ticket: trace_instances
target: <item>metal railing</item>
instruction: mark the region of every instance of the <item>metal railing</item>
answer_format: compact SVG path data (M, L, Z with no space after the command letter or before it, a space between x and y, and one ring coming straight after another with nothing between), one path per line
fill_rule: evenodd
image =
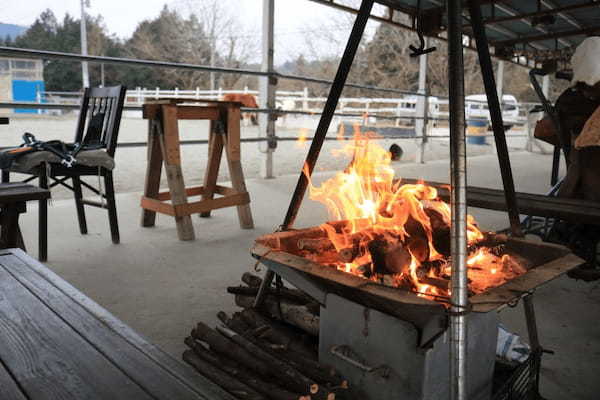
M380 87L355 83L348 83L344 86L363 90L397 94L411 97L393 98L389 97L367 98L352 97L340 99L340 106L334 116L358 119L364 124L372 119L393 121L397 123L402 120L409 121L423 120L427 121L448 121L448 112L443 110L447 104L447 96L435 96L407 90ZM214 67L195 64L87 55L49 51L4 47L0 46L0 56L11 56L25 58L38 58L79 62L84 61L108 64L158 68L168 68L207 72L215 72L292 80L327 85L331 85L332 81L325 79L245 69ZM170 97L209 100L226 93L258 93L251 90L217 90L215 94L205 90L177 90L169 91L138 88L127 92L128 99L138 99L126 103L124 110L142 110L140 99L160 97ZM299 109L285 109L281 107L273 109L259 108L242 108L242 111L271 114L276 118L286 114L314 116L320 114L321 108L306 106L312 103L325 103L326 97L309 97L307 89L300 91L279 91L280 96L303 104ZM79 109L79 100L57 103L44 102L40 97L37 102L0 102L0 109ZM426 130L424 135L416 136L387 136L397 139L420 139L424 142L431 138L447 138L448 135L428 135ZM423 116L416 115L416 105L418 97L425 97L429 105ZM242 142L265 142L269 141L266 137L242 138ZM119 145L127 147L146 146L146 142L127 142ZM181 144L207 144L206 140L183 140ZM297 138L275 136L275 141L291 141ZM69 92L48 92L59 98L69 95ZM373 108L372 104L396 104L396 107L385 107ZM411 105L408 107L397 107L402 104ZM350 106L363 103L363 107ZM521 118L521 122L525 122L527 118ZM326 140L336 140L334 137ZM312 140L310 136L305 140Z

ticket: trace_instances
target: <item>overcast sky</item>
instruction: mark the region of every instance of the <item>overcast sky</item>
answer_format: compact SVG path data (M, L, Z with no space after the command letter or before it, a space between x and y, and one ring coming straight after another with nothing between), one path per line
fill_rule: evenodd
M304 37L307 30L322 29L324 33L335 35L341 39L347 36L348 32L344 27L344 22L348 20L348 14L305 0L276 0L276 29L276 62L280 63L293 58L302 53L311 53ZM90 0L91 7L86 10L91 15L102 15L108 31L123 39L130 36L139 22L157 16L164 5L175 6L186 0ZM80 17L80 0L0 0L0 22L29 26L42 11L48 8L52 10L59 20L67 13ZM262 0L220 0L234 8L247 28L260 40L260 25L262 9ZM324 53L337 51L340 45L327 39L328 35L323 34L316 48Z

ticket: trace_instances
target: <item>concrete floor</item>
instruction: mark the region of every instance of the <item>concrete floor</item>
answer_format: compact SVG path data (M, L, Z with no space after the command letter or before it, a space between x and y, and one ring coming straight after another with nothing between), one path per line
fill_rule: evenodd
M73 200L55 200L50 208L49 231L49 266L57 273L139 332L178 359L184 347L183 339L198 320L216 324L216 312L220 310L231 311L235 309L231 296L225 293L225 286L238 284L242 272L253 270L254 263L248 251L257 236L272 232L283 219L297 176L291 175L271 180L250 179L247 183L251 197L256 229L240 231L234 209L218 210L211 219L193 218L197 239L192 242L177 241L173 219L159 215L156 228L140 228L139 193L120 193L117 200L122 242L119 246L111 244L106 213L92 208L88 212L89 235L79 235ZM542 344L557 354L544 356L542 375L542 394L549 399L599 399L600 393L600 282L586 283L562 277L537 290L535 302ZM521 152L512 155L517 190L542 194L547 190L551 157ZM469 185L501 187L496 158L490 156L478 156L469 159ZM448 161L436 161L424 165L397 164L397 175L441 181L448 181ZM297 226L315 225L325 220L327 214L320 204L306 201L301 210ZM34 204L22 219L22 229L31 254L36 254L37 212ZM472 209L483 229L492 230L506 227L509 223L504 213ZM526 334L522 306L502 311L501 316L508 327L522 334ZM316 180L328 177L331 173L320 173Z

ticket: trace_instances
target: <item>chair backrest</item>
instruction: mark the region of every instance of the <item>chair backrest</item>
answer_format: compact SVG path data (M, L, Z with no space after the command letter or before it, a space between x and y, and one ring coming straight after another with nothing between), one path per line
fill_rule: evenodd
M126 86L118 85L120 86L105 87L86 88L83 96L75 139L74 143L79 143L94 144L106 149L109 155L114 156L126 92Z

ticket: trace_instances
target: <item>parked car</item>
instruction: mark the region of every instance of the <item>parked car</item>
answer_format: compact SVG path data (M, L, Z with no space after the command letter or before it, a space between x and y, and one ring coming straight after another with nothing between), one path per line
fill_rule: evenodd
M465 96L465 115L466 119L487 119L488 123L488 126L491 126L491 120L487 102L487 96L482 94ZM519 122L519 106L517 100L513 95L506 94L502 96L502 114L505 131L510 129Z

